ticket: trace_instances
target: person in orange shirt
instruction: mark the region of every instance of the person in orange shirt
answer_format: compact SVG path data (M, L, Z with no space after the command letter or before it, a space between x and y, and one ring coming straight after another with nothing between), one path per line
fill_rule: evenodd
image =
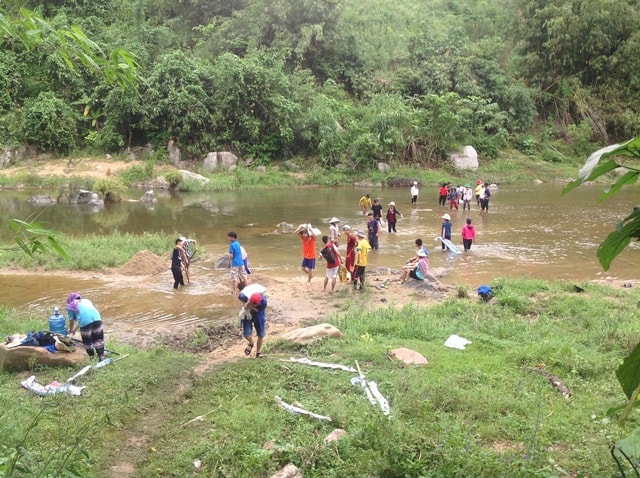
M307 285L309 285L313 276L313 271L315 267L317 253L316 250L316 240L315 236L310 235L308 230L304 229L298 233L302 241L303 249L303 259L301 267L302 271L308 276Z

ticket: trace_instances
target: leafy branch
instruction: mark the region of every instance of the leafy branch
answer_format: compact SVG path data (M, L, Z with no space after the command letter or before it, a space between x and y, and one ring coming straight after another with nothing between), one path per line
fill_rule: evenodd
M628 160L640 160L640 137L636 137L623 143L611 145L592 153L584 165L579 171L579 179L571 182L563 190L563 195L588 181L593 181L614 170L623 167L628 171L621 176L607 189L601 195L598 200L602 201L618 193L623 186L635 184L640 176L640 169L634 165L630 165ZM616 225L615 229L600 245L597 251L599 261L605 271L609 269L612 261L627 247L632 240L640 241L640 207L635 207L632 213ZM614 157L620 159L617 162Z

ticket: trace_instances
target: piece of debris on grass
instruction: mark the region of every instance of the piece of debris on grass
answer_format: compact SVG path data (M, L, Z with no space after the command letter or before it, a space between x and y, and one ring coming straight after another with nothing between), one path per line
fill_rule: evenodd
M526 367L525 370L533 371L547 378L550 382L565 398L571 398L571 393L566 385L556 376L547 371L540 368L534 368Z

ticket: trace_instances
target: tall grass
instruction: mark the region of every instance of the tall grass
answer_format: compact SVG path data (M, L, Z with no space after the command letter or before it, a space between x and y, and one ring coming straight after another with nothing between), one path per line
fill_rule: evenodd
M173 245L171 238L179 235L175 231L171 234L145 232L141 234L122 233L116 230L109 235L90 235L79 239L63 236L57 239L69 252L69 260L50 254L37 254L32 257L25 254L6 254L0 255L0 267L14 267L33 268L38 267L47 270L65 269L86 270L99 270L110 267L119 267L126 263L132 256L142 250L148 250L158 255L166 254L172 249ZM3 247L9 249L14 245L8 244Z

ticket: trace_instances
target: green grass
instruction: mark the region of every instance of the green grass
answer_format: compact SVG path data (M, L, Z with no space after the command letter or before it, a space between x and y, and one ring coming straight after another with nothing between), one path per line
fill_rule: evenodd
M139 251L148 250L157 255L164 255L173 248L171 237L178 237L178 233L174 232L167 235L163 232L153 233L134 234L124 233L115 230L109 235L95 235L85 236L80 239L63 236L56 238L68 251L74 251L67 260L53 254L36 254L32 257L25 254L16 253L11 249L16 247L15 244L8 243L2 248L10 252L0 254L0 267L42 268L46 270L99 270L110 267L120 267L128 261ZM96 251L101 251L97 255Z
M24 470L6 476L52 475L55 470L66 470L82 477L104 476L108 467L126 462L135 467L135 476L173 476L268 477L289 461L300 468L305 477L482 477L619 476L608 447L638 425L637 411L623 427L605 415L607 410L626 401L613 373L638 340L637 304L640 294L636 289L615 290L590 284L588 294L576 294L568 283L501 279L494 303L483 303L474 298L452 298L430 307L408 306L401 310L383 309L364 314L357 303L327 319L343 332L344 337L301 347L267 338L267 360L244 359L220 364L198 375L191 368L205 358L160 347L148 352L108 343L131 356L85 378L88 392L80 398L63 395L39 399L16 386L28 373L0 372L0 403L9 404L0 411L0 460L16 455ZM349 382L352 374L279 361L290 356L307 356L314 360L355 366L356 360L369 380L375 381L391 406L391 419L369 404L362 390ZM431 364L423 367L406 366L388 358L389 350L404 346L422 353ZM17 324L33 328L37 320L0 309L0 334L15 333ZM277 406L274 396L332 418L331 423L289 413ZM560 378L569 389L572 397L566 400L543 375L530 370L538 366ZM474 342L463 351L443 347L445 339L455 333ZM69 376L74 370L35 370L40 383ZM326 444L322 440L335 428L342 428L349 434L338 443ZM203 464L196 470L194 460Z

